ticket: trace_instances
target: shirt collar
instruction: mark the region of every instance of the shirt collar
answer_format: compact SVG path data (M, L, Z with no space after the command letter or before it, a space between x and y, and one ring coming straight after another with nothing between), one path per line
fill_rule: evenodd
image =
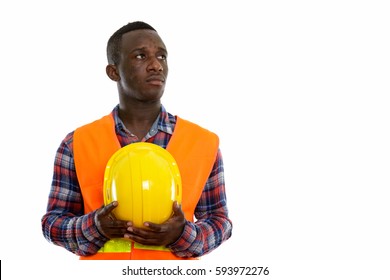
M175 122L174 117L173 117L168 113L163 105L161 105L161 109L159 115L153 124L151 128L148 133L148 138L153 136L159 131L166 132L164 133L172 134L174 129ZM115 128L117 134L121 131L128 131L119 117L118 110L119 112L119 105L115 106L112 112L114 118L115 124Z

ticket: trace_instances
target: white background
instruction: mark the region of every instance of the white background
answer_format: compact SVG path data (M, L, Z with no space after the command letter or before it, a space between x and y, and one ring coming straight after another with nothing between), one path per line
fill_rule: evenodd
M216 262L222 265L245 259L252 264L261 265L274 264L274 275L283 271L290 279L328 275L335 279L376 275L375 280L390 274L385 266L390 260L390 205L389 201L390 137L389 125L390 117L390 11L387 1L164 1L2 1L0 5L1 59L0 107L1 119L1 257L6 274L17 279L22 275L45 277L48 266L64 262L79 266L74 255L47 242L42 235L40 220L45 211L51 180L55 151L65 135L78 126L109 113L117 103L116 85L105 76L106 42L113 32L129 21L143 20L155 27L168 48L170 71L163 102L168 111L195 122L219 134L224 157L229 209L234 225L232 238L203 259L205 265Z

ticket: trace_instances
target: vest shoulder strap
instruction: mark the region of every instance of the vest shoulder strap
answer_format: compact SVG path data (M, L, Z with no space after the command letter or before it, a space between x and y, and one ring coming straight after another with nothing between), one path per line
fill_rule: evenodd
M174 132L167 147L167 149L173 156L177 162L182 179L183 190L182 203L183 210L186 215L186 219L193 222L193 213L202 193L204 187L214 165L219 145L219 139L216 134L196 124L176 116L177 120Z
M74 133L73 145L75 165L77 176L83 197L84 203L84 212L88 213L102 206L103 204L103 189L104 173L106 164L111 156L120 148L120 144L116 136L115 129L114 118L110 114L100 119L76 129Z

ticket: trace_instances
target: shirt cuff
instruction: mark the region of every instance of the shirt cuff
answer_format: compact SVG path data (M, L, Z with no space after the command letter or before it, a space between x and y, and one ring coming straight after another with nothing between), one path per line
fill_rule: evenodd
M191 247L196 238L196 230L194 224L188 221L187 220L183 231L181 235L177 241L167 246L171 251L175 253L179 253L186 250Z
M88 241L93 243L100 247L102 247L109 239L99 231L97 226L96 219L96 211L94 211L84 216L83 219L85 219L82 224L83 224L83 228L82 230L84 235Z

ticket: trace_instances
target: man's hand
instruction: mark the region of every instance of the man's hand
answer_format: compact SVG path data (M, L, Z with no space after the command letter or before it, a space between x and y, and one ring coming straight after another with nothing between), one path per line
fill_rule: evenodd
M112 212L118 205L118 201L115 201L101 208L96 212L95 221L97 227L100 233L106 237L110 239L115 238L120 238L124 237L124 236L127 231L127 225L128 221L117 220Z
M144 222L144 228L138 228L133 226L131 222L128 222L127 233L123 236L144 245L161 246L165 246L176 242L183 232L184 228L186 222L185 217L180 205L176 202L174 202L173 207L173 216L162 224L156 224L149 222Z

